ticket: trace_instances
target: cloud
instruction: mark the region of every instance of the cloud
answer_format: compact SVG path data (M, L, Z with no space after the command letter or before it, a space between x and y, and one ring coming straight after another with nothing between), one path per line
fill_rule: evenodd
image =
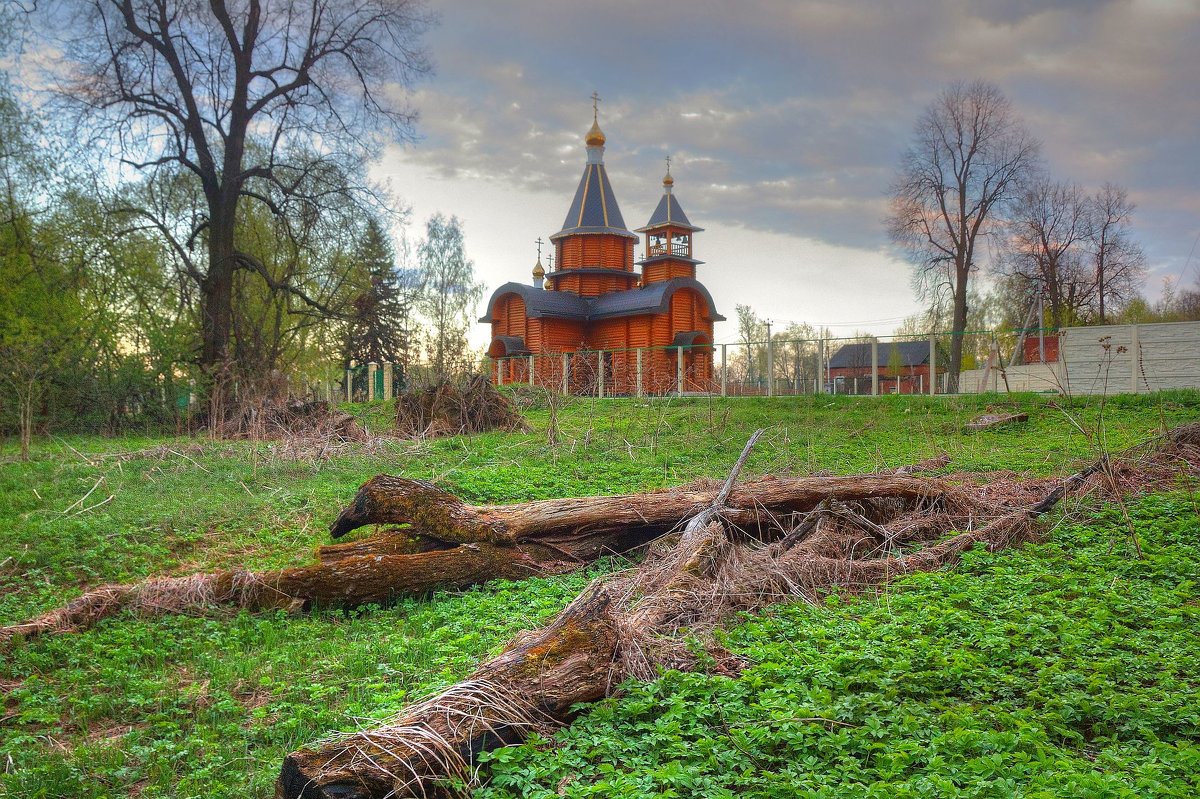
M1136 223L1153 262L1165 264L1188 249L1199 228L1200 164L1194 141L1199 126L1200 8L1194 2L1058 0L948 1L913 4L763 0L738 4L638 3L576 4L530 1L444 5L442 25L429 40L439 71L415 96L423 139L403 156L445 177L489 181L523 191L558 192L568 201L583 162L582 134L590 123L589 92L601 92L601 124L610 139L607 159L620 202L650 203L657 195L665 155L672 154L679 196L699 225L714 221L874 251L884 245L885 190L920 111L949 80L981 77L998 83L1044 146L1051 174L1095 188L1108 179L1125 185L1140 203Z

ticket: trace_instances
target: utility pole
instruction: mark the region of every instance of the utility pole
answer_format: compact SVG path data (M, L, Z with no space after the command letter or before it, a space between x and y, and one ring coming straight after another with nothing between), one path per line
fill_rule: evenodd
M1044 319L1044 288L1040 279L1037 281L1038 293L1038 327L1039 349L1039 362L1045 364Z

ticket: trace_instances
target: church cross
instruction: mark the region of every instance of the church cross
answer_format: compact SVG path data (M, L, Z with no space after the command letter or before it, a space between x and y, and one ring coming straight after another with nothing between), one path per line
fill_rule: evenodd
M596 91L592 91L591 98L593 102L594 122L598 122L598 104L601 99Z
M665 160L666 160L667 174L669 175L670 173L671 157L672 156L668 155Z
M538 257L538 262L542 261L541 260L541 253L543 242L542 238L540 237L536 240Z

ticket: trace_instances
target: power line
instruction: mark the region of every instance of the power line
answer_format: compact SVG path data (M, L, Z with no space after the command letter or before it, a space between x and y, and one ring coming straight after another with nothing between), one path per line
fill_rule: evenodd
M1177 279L1176 285L1182 285L1183 278L1190 266L1193 257L1196 251L1198 242L1200 244L1200 233L1198 233L1183 267Z

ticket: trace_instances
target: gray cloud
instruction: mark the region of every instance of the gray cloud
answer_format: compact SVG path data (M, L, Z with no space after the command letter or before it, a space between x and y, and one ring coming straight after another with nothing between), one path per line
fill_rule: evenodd
M885 4L862 2L795 3L778 0L704 6L680 2L576 4L531 1L490 4L445 4L442 24L429 41L439 72L416 96L424 139L405 156L441 174L502 182L515 189L560 192L567 203L583 161L581 135L590 123L587 95L594 87L603 95L601 123L609 137L608 163L623 206L650 206L657 195L663 156L673 154L679 195L699 225L715 220L872 250L885 245L881 222L886 187L918 113L949 80L980 77L994 81L1006 92L1044 147L1050 173L1094 188L1108 179L1126 185L1139 205L1135 226L1159 271L1178 271L1200 228L1200 163L1194 138L1200 125L1200 6L1191 1L989 0Z

